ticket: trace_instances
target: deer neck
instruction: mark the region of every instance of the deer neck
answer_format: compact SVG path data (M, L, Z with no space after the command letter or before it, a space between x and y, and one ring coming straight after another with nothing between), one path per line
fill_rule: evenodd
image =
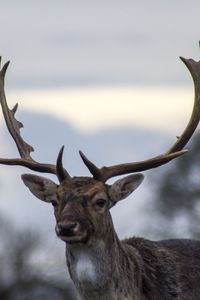
M111 274L115 266L116 261L112 258L120 255L117 253L120 252L120 243L114 231L107 239L91 239L89 243L85 244L77 244L67 245L66 248L67 260L69 264L70 271L71 271L78 281L86 281L88 280L93 282L98 281L102 273L109 275Z
M81 245L66 245L66 254L70 275L79 292L84 297L81 299L93 300L97 299L101 300L106 299L112 300L113 299L119 299L114 296L117 286L119 287L125 283L121 283L121 278L125 278L122 273L122 269L126 272L123 267L126 257L122 246L113 228L104 239L95 239L90 241L90 243Z

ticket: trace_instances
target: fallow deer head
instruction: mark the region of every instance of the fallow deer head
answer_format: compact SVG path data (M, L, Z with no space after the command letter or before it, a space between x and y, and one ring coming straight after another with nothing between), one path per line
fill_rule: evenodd
M26 167L34 171L54 174L57 176L59 183L55 183L51 180L43 177L30 174L23 174L22 178L25 184L36 197L43 201L50 203L54 206L56 221L56 232L59 237L66 242L70 243L81 242L87 242L95 234L96 237L102 238L107 230L112 226L112 221L109 210L119 201L125 198L139 186L143 179L143 175L139 173L133 174L139 172L158 167L182 155L187 152L184 148L194 132L199 122L200 116L200 82L199 78L200 70L200 62L195 62L194 60L181 58L191 73L194 82L195 92L194 108L189 122L184 131L170 149L165 153L147 160L143 161L127 163L99 168L93 163L80 151L80 156L92 175L91 177L71 177L67 171L63 166L62 161L64 146L59 152L56 165L36 162L31 156L31 152L34 151L33 147L26 143L21 136L20 129L24 125L15 118L17 108L17 104L13 109L9 109L6 100L4 88L4 80L9 62L4 65L0 71L0 102L7 127L17 146L21 158L4 159L0 158L0 164L11 165L18 165ZM109 178L125 174L132 174L116 181L111 185L106 183Z

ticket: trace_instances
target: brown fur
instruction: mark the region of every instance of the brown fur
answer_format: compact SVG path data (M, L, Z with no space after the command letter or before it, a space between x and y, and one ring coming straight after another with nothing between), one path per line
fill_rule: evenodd
M150 241L140 238L133 238L120 241L114 229L109 209L118 201L126 196L141 183L141 174L136 176L128 177L118 181L111 186L87 177L76 177L63 183L59 186L41 177L30 175L23 175L24 182L35 195L44 201L53 203L55 207L56 227L57 234L66 244L66 255L68 268L72 279L78 291L81 300L200 300L200 241L178 240Z

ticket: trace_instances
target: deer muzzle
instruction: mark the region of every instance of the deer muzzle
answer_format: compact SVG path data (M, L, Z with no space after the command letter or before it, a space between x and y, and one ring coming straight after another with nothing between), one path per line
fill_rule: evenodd
M76 232L79 226L78 222L72 221L68 221L70 222L63 222L65 223L59 222L56 227L56 232L58 236L73 236Z

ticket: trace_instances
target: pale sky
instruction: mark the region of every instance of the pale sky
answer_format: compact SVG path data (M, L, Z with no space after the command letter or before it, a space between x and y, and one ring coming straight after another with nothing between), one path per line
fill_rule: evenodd
M93 132L110 127L121 126L134 126L144 128L159 130L163 130L167 132L176 132L183 129L189 119L193 103L193 87L189 88L138 88L129 88L125 87L117 88L87 88L47 90L19 90L7 92L7 98L10 108L17 102L19 103L19 111L25 110L29 110L41 113L49 114L62 120L68 122L73 126L82 131Z
M200 1L172 0L165 1L155 0L150 1L140 0L103 0L99 1L89 0L45 0L41 1L29 0L0 0L1 13L0 24L0 53L4 63L7 59L12 61L6 80L6 92L10 108L19 101L18 118L23 122L19 112L26 110L49 115L65 121L81 131L92 133L108 127L122 126L143 128L146 133L142 151L147 157L153 142L148 130L155 130L155 136L158 131L169 133L172 139L181 133L189 120L193 103L193 87L189 73L178 58L180 55L189 58L199 59L199 51L198 42L200 38L199 23ZM29 224L31 217L34 229L37 222L38 229L50 221L46 206L34 200L21 184L20 174L16 174L14 169L1 166L1 198L8 201L1 201L1 209L12 221L16 219L20 223ZM125 202L128 204L115 209L116 223L123 234L134 228L135 233L145 224L143 204L145 200L138 188L136 196L139 202ZM113 143L106 155L98 151L102 144L92 145L91 150L98 161L106 161L106 157L113 156L113 149L119 143ZM53 156L52 147L58 148L60 141L52 145L42 138L41 151L48 158ZM130 148L118 148L117 161L132 154L132 143ZM8 150L7 139L2 135L1 142L1 151L7 158ZM88 135L83 133L81 142L85 143L84 148L87 148ZM78 170L80 164L77 155L73 169ZM136 146L134 157L140 149ZM73 158L68 164L74 165ZM144 183L142 191L148 186ZM14 185L10 188L10 179ZM3 117L0 112L0 122ZM36 142L37 149L41 147ZM35 132L33 125L30 129ZM44 134L51 137L51 133ZM40 134L36 131L35 137Z
M195 0L188 1L182 0L164 2L156 0L150 1L122 0L81 1L62 0L58 2L51 0L44 0L39 2L32 0L5 1L0 0L1 7L0 34L1 38L0 51L4 62L9 59L12 63L9 68L7 83L9 95L9 103L19 102L21 108L44 113L49 113L70 123L77 128L83 131L93 131L111 126L130 125L146 128L176 132L182 129L188 119L193 101L193 89L189 73L178 57L183 56L198 59L199 55L198 41L200 37L199 32L199 20L200 2Z
M45 88L73 86L120 86L125 85L164 86L186 86L188 78L178 57L180 56L198 58L199 56L198 42L200 38L199 29L199 22L200 0L170 0L166 1L154 0L149 1L143 0L103 0L99 1L89 0L62 0L58 1L52 0L37 1L33 0L0 0L1 13L0 24L0 54L4 60L11 60L10 81L12 88Z

